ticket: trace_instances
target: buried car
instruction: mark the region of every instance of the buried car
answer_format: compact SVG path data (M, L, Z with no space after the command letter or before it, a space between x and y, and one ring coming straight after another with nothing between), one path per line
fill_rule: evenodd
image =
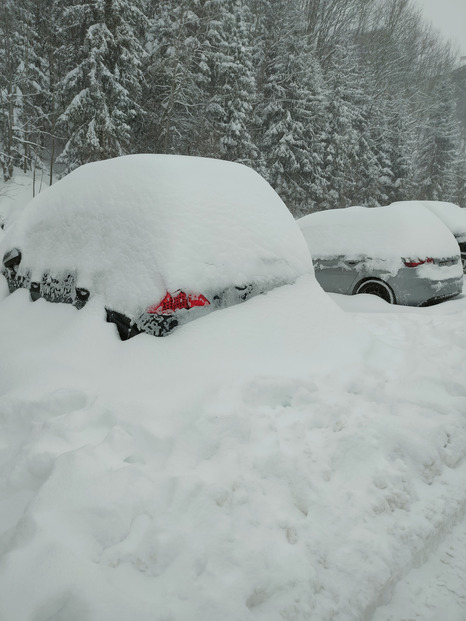
M29 289L32 300L43 298L51 302L65 302L81 308L94 296L102 296L108 321L115 323L122 340L143 332L163 337L176 327L211 311L233 305L278 286L294 282L300 275L313 272L311 257L297 225L287 208L272 188L260 175L244 165L213 159L184 156L146 154L125 156L81 166L33 199L24 209L0 242L3 270L11 293L20 288Z
M453 203L441 201L426 201L412 201L407 203L418 203L427 208L441 220L453 234L457 241L460 249L463 272L466 273L466 210ZM408 204L400 202L395 204Z
M303 217L298 222L312 254L316 278L325 291L346 294L367 293L377 295L392 304L424 306L457 296L462 291L463 275L458 245L453 235L444 224L422 205L411 203L409 208L402 204L371 208L357 206L314 213Z

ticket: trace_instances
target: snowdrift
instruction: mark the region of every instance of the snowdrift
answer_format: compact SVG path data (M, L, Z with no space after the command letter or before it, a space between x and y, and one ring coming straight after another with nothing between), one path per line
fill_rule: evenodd
M0 534L0 618L58 618L107 621L167 619L253 619L259 609L261 617L274 618L275 611L289 608L291 592L305 594L314 571L311 558L301 557L306 537L295 547L296 531L312 495L307 471L314 459L302 445L297 452L293 439L304 432L308 415L305 404L317 391L317 377L325 377L336 356L341 371L359 360L371 342L321 290L311 275L297 282L187 324L165 340L142 335L121 344L112 326L102 321L103 310L98 300L91 301L81 312L70 306L29 301L27 291L19 290L0 302L0 424L4 441L0 455ZM324 421L324 413L317 414L313 427Z
M217 619L228 621L306 621L362 621L389 598L392 588L410 568L422 562L452 524L464 516L466 444L464 367L466 344L460 337L466 316L464 299L422 313L361 313L356 319L333 304L311 276L185 325L166 340L140 335L122 344L111 325L102 322L103 309L96 299L80 311L68 305L31 302L23 289L0 301L0 563L0 619L90 621L173 621Z

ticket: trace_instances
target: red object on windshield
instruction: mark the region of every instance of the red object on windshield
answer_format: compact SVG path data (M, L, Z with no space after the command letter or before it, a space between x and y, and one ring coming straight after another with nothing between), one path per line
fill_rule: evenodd
M173 295L172 298L173 298L173 302L172 309L175 311L179 309L185 309L189 308L187 295L182 291L180 291L177 295Z
M426 263L432 263L434 262L432 258L429 257L424 260L420 259L403 259L404 263L406 267L417 267Z
M168 291L164 298L158 303L148 308L146 313L153 314L170 314L180 309L189 309L195 307L211 305L209 301L203 294L191 294L187 295L184 291L179 291L172 295Z
M204 295L200 294L194 295L196 294L191 294L188 296L188 300L189 308L199 306L203 306L210 305L209 301Z

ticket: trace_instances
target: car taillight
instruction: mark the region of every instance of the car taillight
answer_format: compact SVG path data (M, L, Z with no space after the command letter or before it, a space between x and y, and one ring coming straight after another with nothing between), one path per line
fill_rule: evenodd
M168 291L163 299L158 303L146 309L148 314L170 314L180 309L189 309L195 307L209 306L210 304L209 300L202 294L191 294L187 295L184 291L179 291L171 295Z
M188 300L189 308L196 307L211 305L209 301L204 295L200 294L191 294L188 296Z
M407 267L417 267L426 263L432 263L434 262L433 258L427 257L429 258L427 258L423 260L418 258L419 259L411 259L403 258L404 265Z

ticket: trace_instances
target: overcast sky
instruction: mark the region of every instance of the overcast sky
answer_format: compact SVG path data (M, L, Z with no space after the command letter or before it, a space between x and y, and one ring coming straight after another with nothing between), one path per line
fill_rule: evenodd
M437 28L449 39L455 41L459 47L461 56L466 56L466 0L416 0L424 13L426 19L432 23Z

